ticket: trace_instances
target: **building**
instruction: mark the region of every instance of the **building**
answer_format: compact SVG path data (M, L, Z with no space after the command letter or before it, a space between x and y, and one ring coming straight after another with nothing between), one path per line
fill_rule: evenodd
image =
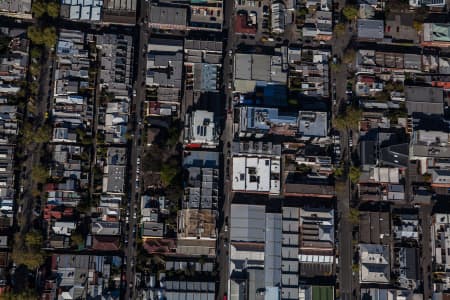
M428 116L422 115L416 118L413 118L413 130L410 143L409 158L411 160L418 160L421 175L422 174L427 173L429 166L433 166L446 159L450 158L450 148L447 143L450 142L450 123L446 120L439 116Z
M286 8L284 4L279 2L277 3L272 3L271 8L271 20L272 32L279 34L283 34L285 27L285 13Z
M328 120L326 112L304 111L299 111L298 121L299 123L298 127L299 135L303 137L326 137L328 134Z
M239 137L248 137L261 138L267 135L272 135L295 136L298 134L298 130L299 122L296 115L290 112L285 113L281 113L278 108L253 107L249 106L239 106Z
M219 190L219 152L193 151L191 150L186 152L183 161L183 167L187 173L187 179L185 182L185 193L183 205L183 208L210 209L215 210L218 208Z
M103 1L99 0L88 0L84 1L70 0L63 0L61 4L60 11L60 16L67 19L74 20L94 22L99 22L101 19L101 14L103 6Z
M31 0L14 0L10 1L4 1L0 2L0 15L10 16L14 17L30 19L32 18L31 10L32 4L31 5Z
M147 70L146 83L150 86L170 87L180 89L182 85L183 52L183 40L151 38L148 45Z
M281 213L274 213L266 212L265 205L231 204L230 219L230 270L229 289L228 294L231 299L242 299L242 295L247 289L252 296L248 299L263 299L258 295L258 291L264 290L271 295L277 296L280 292L281 274L281 254L282 249L281 244L282 222Z
M202 30L221 31L223 22L223 0L195 0L190 2L190 13L189 26L191 30Z
M358 39L367 40L380 40L384 38L384 21L382 20L366 19L358 19L357 22L357 35Z
M360 284L369 283L386 284L390 282L390 261L389 246L385 245L367 244L359 244L360 264Z
M360 211L359 222L360 230L361 234L359 239L361 243L368 244L389 244L389 239L391 235L391 229L390 214L387 212L380 212Z
M212 257L216 255L216 240L217 236L216 227L216 216L217 212L215 210L207 209L183 209L178 211L177 222L177 254L199 256L204 255Z
M412 7L417 8L422 6L426 6L433 9L434 8L442 8L446 5L446 1L444 0L409 0L409 5Z
M138 4L138 0L123 0L119 1L113 0L103 0L102 18L103 22L108 23L113 23L129 25L130 24L135 24L136 20L136 9Z
M423 37L422 46L427 46L448 47L450 40L450 34L449 32L450 24L446 23L423 23ZM438 1L441 2L443 1Z
M258 81L270 82L274 82L286 84L287 80L287 66L284 65L281 54L274 53L274 55L258 54L236 53L234 57L234 89L239 92L245 93L254 91Z
M280 161L281 149L280 145L273 145L272 143L254 142L234 142L232 146L232 187L233 191L275 194L280 194Z
M120 274L114 268L120 269L122 262L120 257L114 256L110 256L71 254L53 254L51 258L51 275L59 280L51 279L48 280L47 285L50 288L45 293L54 293L58 299L85 298L89 295L93 297L103 297L108 292L112 294L121 293L114 285L120 283Z
M202 40L191 38L186 38L184 44L185 89L186 89L185 95L190 90L197 92L218 92L219 86L221 62L222 60L222 42L218 41Z
M444 98L443 89L439 87L419 86L405 86L405 93L406 105L409 116L415 113L432 114L443 115L444 111Z
M159 6L153 5L150 6L149 26L150 28L172 30L187 30L187 21L188 9L185 7L179 7L167 6L163 4Z
M104 34L96 35L96 45L100 52L100 60L101 62L100 75L99 79L101 88L113 93L117 96L129 96L129 91L127 90L131 87L132 81L131 71L132 65L132 55L134 52L132 37L128 35Z
M214 148L219 145L219 138L220 136L215 122L214 113L202 110L196 110L186 116L186 124L184 132L185 137L184 138L185 147L193 147Z
M299 275L303 277L328 276L332 276L332 271L334 259L334 211L331 209L321 209L320 208L300 208L299 213L299 249L298 253L299 263Z
M439 281L435 280L434 287L435 291L444 291L450 288L449 283L450 257L450 214L436 213L432 215L431 234L431 248L433 263L433 272L440 272L439 277L435 279L440 279Z

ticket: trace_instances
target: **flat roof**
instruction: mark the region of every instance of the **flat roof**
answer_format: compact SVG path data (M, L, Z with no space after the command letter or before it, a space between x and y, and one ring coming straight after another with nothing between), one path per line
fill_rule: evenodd
M265 205L231 204L230 215L230 241L253 242L265 242L265 230L266 226Z
M174 7L164 6L151 6L150 11L150 23L155 23L172 25L186 25L187 19L187 9L185 8Z
M382 20L366 19L358 19L357 21L358 33L358 38L369 39L383 39L384 37L384 21Z

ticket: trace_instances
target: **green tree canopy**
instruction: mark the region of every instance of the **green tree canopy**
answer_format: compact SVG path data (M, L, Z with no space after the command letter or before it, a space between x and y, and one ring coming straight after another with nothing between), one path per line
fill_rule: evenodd
M35 230L28 232L25 236L25 243L27 247L27 248L35 250L37 250L41 248L43 239L41 233Z
M46 13L47 9L47 5L42 1L33 1L32 8L32 12L35 18L40 18Z
M57 2L49 2L47 5L47 13L50 17L55 18L57 18L59 15L60 6L59 5Z
M353 20L357 18L358 16L358 9L356 7L348 5L343 8L342 12L344 16L347 20Z
M343 63L348 64L349 64L354 62L356 57L356 53L354 49L352 48L347 48L345 51L342 59Z
M360 176L360 169L358 167L352 166L351 165L349 172L349 178L353 184L354 184L358 183Z
M361 110L351 107L347 107L344 113L339 115L334 119L335 123L334 125L337 129L342 130L357 129L359 126L359 122L361 118L362 113Z
M0 300L33 300L38 299L38 296L35 290L31 289L25 289L27 290L19 291L9 291L3 292L0 296Z
M57 35L55 27L46 27L42 29L38 27L34 26L29 26L28 29L27 34L29 39L35 44L40 45L44 45L48 48L49 48L53 47L56 43Z
M353 224L357 224L359 223L359 219L360 215L359 210L354 208L350 208L348 218L349 222L351 222Z
M35 165L32 170L31 174L32 180L38 183L45 183L49 175L49 171L41 165Z
M342 36L345 32L345 25L343 23L339 23L337 24L336 24L333 31L336 38L338 38Z

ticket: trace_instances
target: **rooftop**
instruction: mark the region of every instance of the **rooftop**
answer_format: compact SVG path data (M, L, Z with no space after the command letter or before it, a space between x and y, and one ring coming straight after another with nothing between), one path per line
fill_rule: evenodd
M262 193L279 194L280 190L280 160L275 158L265 157L238 157L234 156L233 159L232 184L232 190L237 191L253 192Z
M384 21L382 20L366 19L358 19L357 23L358 33L358 38L361 39L383 39L384 37Z
M390 261L389 246L384 245L368 244L359 244L360 258L360 279L361 283L389 283L390 277Z

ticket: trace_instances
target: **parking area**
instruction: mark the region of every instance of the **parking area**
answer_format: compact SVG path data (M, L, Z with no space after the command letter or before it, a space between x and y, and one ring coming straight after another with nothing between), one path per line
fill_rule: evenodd
M237 45L242 44L254 46L256 45L263 46L273 47L288 40L292 43L300 42L301 32L297 29L294 16L292 24L287 24L283 33L279 34L276 34L271 31L271 0L235 0L235 33L235 41Z
M247 44L252 45L260 44L262 40L270 39L270 0L236 0L235 12L237 17L235 22L239 22L239 18L246 16L249 26L254 26L254 33L247 33L243 29L241 34L239 31L241 30L235 30L237 41L237 43L243 43Z

